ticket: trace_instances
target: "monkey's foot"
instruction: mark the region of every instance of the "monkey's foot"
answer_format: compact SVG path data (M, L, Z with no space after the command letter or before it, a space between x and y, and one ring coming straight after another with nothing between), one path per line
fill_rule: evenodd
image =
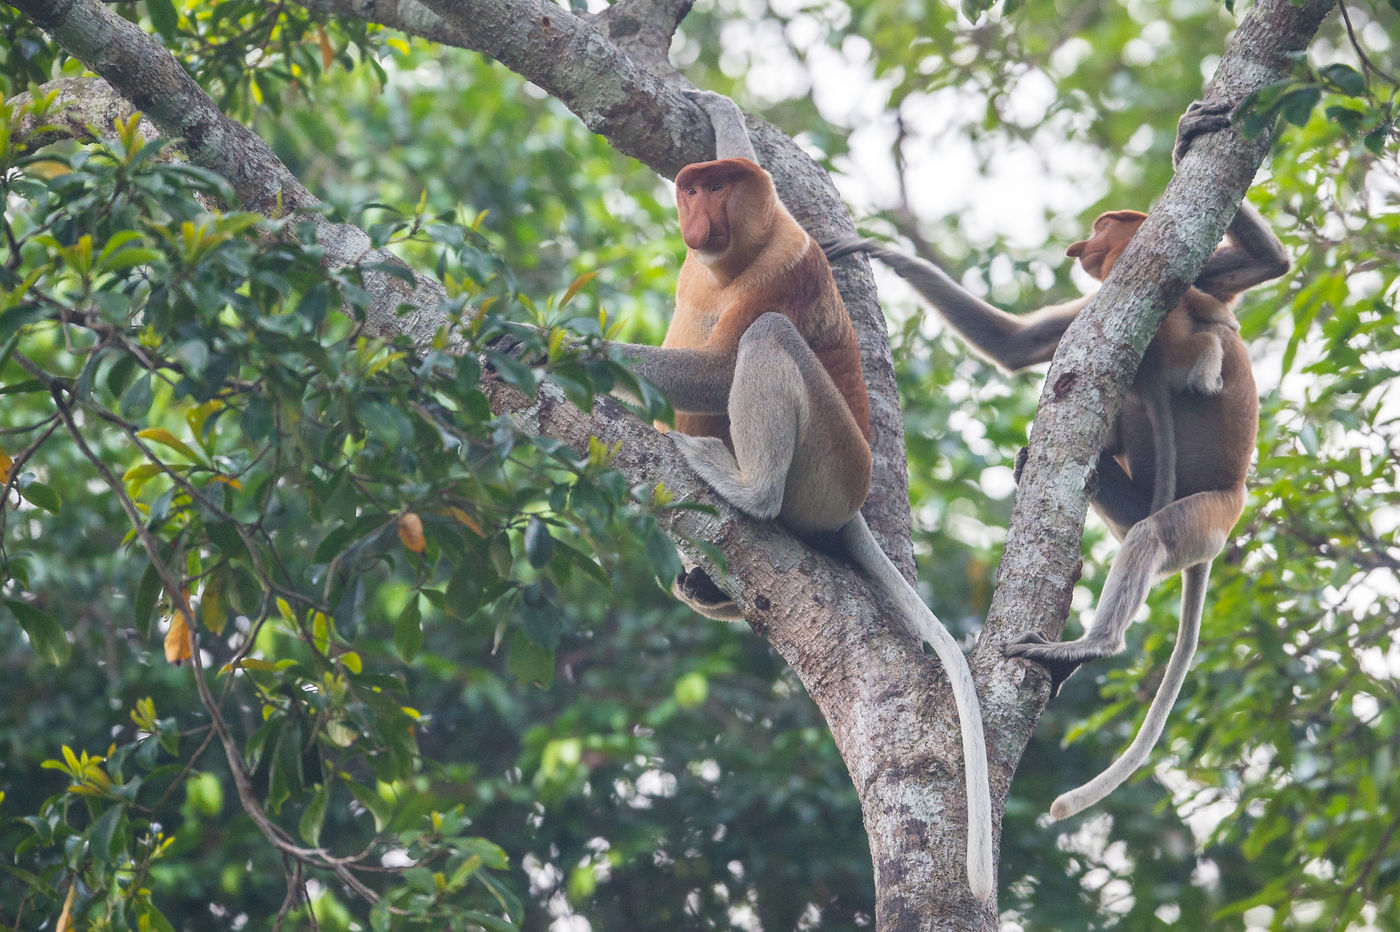
M746 482L734 456L720 439L713 437L696 437L672 431L668 435L675 443L689 466L712 488L727 501L748 515L763 520L776 518L782 506L783 487L780 481L757 485Z
M742 612L730 596L718 587L703 569L697 567L690 570L680 572L673 582L672 592L675 597L702 615L719 620L743 620Z
M1177 139L1173 151L1173 163L1174 167L1183 158L1197 136L1219 131L1231 125L1235 105L1231 102L1222 100L1208 101L1192 101L1178 123Z
M1051 642L1038 633L1031 633L1004 645L1001 651L1005 657L1017 657L1035 662L1046 670L1051 678L1052 696L1057 695L1063 683L1085 662L1114 654L1118 650L1111 645L1085 638L1068 642Z

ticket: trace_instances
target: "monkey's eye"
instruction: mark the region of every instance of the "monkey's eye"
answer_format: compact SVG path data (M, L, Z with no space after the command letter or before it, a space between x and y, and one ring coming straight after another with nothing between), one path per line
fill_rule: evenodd
M696 186L692 185L687 188L685 193L689 196L694 197L697 193Z
M717 192L723 189L724 186L723 183L712 183L709 189L713 192Z

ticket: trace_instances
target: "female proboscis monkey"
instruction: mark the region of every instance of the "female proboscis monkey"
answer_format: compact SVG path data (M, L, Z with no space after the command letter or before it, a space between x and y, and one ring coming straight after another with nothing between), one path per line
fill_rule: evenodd
M909 631L931 644L949 677L961 725L968 807L967 873L972 892L983 903L993 899L991 810L984 733L970 669L956 642L881 550L860 513L871 483L869 408L854 330L823 252L780 203L769 175L758 165L737 106L718 94L693 95L712 119L718 159L686 166L675 178L679 220L687 254L679 277L675 313L662 347L626 345L619 348L636 362L637 371L665 395L677 413L673 438L689 464L722 497L753 518L774 519L808 541L836 536L846 551L897 607ZM690 573L677 580L676 594L705 614L736 618L734 604L702 574Z
M1116 432L1100 455L1094 507L1123 544L1110 569L1090 631L1074 641L1052 643L1036 633L1004 646L1005 655L1033 660L1049 670L1054 690L1083 662L1122 651L1125 632L1156 579L1181 570L1183 586L1178 638L1162 681L1137 736L1121 757L1090 782L1057 798L1050 809L1053 818L1063 819L1103 799L1145 761L1162 730L1194 654L1211 561L1222 549L1243 508L1246 477L1258 427L1258 401L1246 351L1231 310L1242 291L1285 274L1290 264L1285 251L1254 208L1244 201L1228 229L1228 244L1216 250L1179 305L1168 314L1152 343L1118 417ZM1066 327L1093 296L1019 316L1007 314L967 292L937 267L858 238L825 244L832 259L861 250L877 256L917 288L973 347L1010 371L1050 360ZM1099 216L1089 238L1068 247L1086 271L1102 281L1146 215L1133 211L1115 211ZM1184 154L1194 136L1228 126L1228 107L1197 102L1192 105L1179 123L1174 162Z

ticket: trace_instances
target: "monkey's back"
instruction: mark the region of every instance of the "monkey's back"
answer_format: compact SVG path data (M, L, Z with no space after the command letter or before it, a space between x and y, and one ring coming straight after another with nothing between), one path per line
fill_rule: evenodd
M1258 396L1245 346L1235 329L1223 325L1212 328L1222 344L1222 391L1215 396L1189 392L1174 392L1170 395L1176 446L1176 495L1178 499L1197 492L1235 488L1244 486L1254 448L1258 427ZM1145 490L1147 499L1151 498L1155 457L1153 434L1142 403L1134 400L1125 404L1120 420L1122 451L1119 458L1136 487Z

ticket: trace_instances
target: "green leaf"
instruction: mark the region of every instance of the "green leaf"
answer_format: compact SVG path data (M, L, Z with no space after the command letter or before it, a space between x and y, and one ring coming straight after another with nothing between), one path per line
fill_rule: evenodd
M323 783L317 790L307 804L299 821L298 829L301 836L308 844L314 847L318 846L328 802L329 792L329 787Z
M1368 150L1375 155L1379 156L1384 155L1386 144L1393 132L1391 125L1387 123L1380 126L1366 135L1363 139L1363 143Z
M353 780L344 781L354 797L366 810L370 812L374 821L376 831L382 831L388 823L392 814L389 804L377 793L375 789Z
M60 666L66 662L70 654L70 645L62 628L52 616L26 603L15 600L6 600L5 604L16 617L35 651L51 665Z
M423 641L423 634L421 626L421 611L417 593L413 593L396 621L394 629L394 641L396 650L406 662L411 662L421 648Z
M1359 97L1366 95L1366 82L1364 76L1348 65L1343 63L1334 63L1320 69L1321 76L1336 85L1341 92L1350 96Z
M146 0L146 8L154 29L166 40L174 40L179 20L178 14L171 0Z
M150 637L150 623L162 586L158 571L154 564L149 563L138 584L133 605L133 617L138 631L144 640Z
M547 524L538 516L532 516L527 526L524 536L524 548L527 559L531 566L538 569L547 565L552 557L554 541L550 534Z
M36 392L44 390L43 383L35 379L28 379L15 382L4 386L0 386L0 395Z
M649 565L656 579L667 589L683 567L676 551L675 543L653 524L647 537L645 549Z
M1321 98L1321 88L1316 86L1309 86L1297 90L1291 91L1284 96L1279 105L1279 109L1284 119L1298 126L1304 126L1309 120L1312 110Z
M417 287L417 279L412 269L400 262L381 261L362 263L358 266L361 271L377 271L400 279L411 287Z
M120 407L123 414L129 417L139 417L148 411L153 399L152 377L148 372L143 374L123 391L120 400Z
M61 506L61 500L57 492L45 484L38 482L32 482L21 489L21 493L24 497L35 505L58 516Z
M121 805L115 805L93 823L88 831L88 835L93 851L108 856L112 855L113 841L117 827L125 811Z
M555 652L540 647L521 630L512 631L507 668L509 673L519 682L538 686L543 689L551 688L555 672Z

